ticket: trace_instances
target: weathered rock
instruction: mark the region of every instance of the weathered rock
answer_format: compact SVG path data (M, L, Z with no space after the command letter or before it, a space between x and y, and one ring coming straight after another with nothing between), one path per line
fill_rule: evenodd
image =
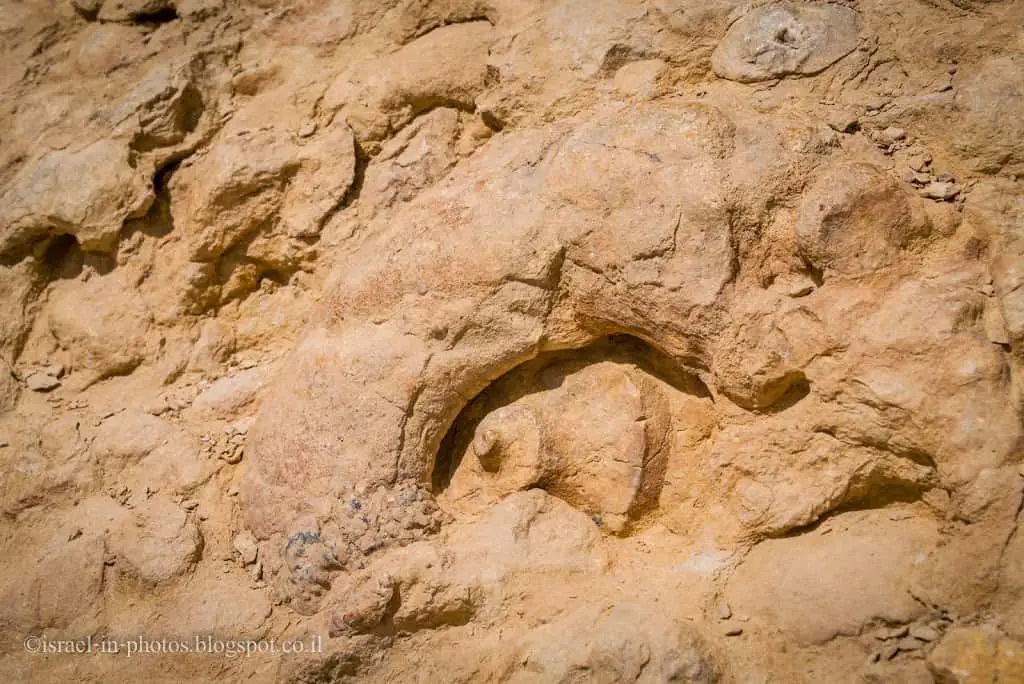
M338 634L355 633L370 633L393 629L410 632L442 626L464 624L470 620L475 610L477 589L463 584L451 574L450 561L441 555L435 546L424 541L405 548L393 560L374 564L372 573L364 573L353 581L351 588L346 589L341 605L334 609L331 621L333 631Z
M811 532L792 538L766 541L754 548L730 580L727 595L731 605L750 616L778 626L802 643L822 643L838 635L855 635L870 621L906 622L920 615L924 608L912 598L908 589L914 569L939 539L934 523L924 518L909 517L895 521L884 511L845 514L832 519L835 531L827 535Z
M730 153L730 125L718 111L703 105L686 105L678 109L649 108L639 116L615 109L584 125L562 142L562 153L550 156L542 151L559 138L558 130L512 137L469 161L461 175L419 196L393 225L437 226L436 212L476 227L464 233L465 243L447 234L428 240L421 236L405 250L386 237L394 256L386 266L353 254L351 267L340 272L328 310L347 310L346 321L366 315L379 321L325 326L309 335L290 362L295 380L314 374L326 392L311 395L305 379L275 389L296 397L267 405L250 439L257 465L250 473L254 494L263 502L250 507L251 522L283 518L269 507L289 504L276 493L282 485L317 471L334 474L318 480L328 490L332 478L380 482L395 477L394 466L415 477L426 477L446 425L461 408L462 396L472 396L498 375L536 354L545 330L574 347L622 327L664 338L664 347L685 354L686 336L657 330L654 320L664 320L665 311L692 311L711 304L731 276L733 255L719 200L699 195L698 188L712 189L718 161ZM411 296L446 303L429 317L403 321L390 312ZM507 165L516 159L529 160L516 175L491 183L487 201L474 189L492 164ZM344 434L356 460L339 468L332 435ZM596 149L613 150L601 174L584 174ZM458 348L443 352L434 330L460 330ZM368 459L359 444L377 444L397 459ZM544 201L526 210L519 199L527 188L537 188ZM571 294L573 305L550 313L555 289ZM358 409L338 410L338 401L354 400L358 387L379 386L378 392L359 391ZM643 183L623 171L638 161L651 169ZM293 468L273 454L305 453L303 463ZM285 418L287 413L311 400L325 405ZM651 296L661 292L672 302L661 314ZM274 475L257 486L264 463L273 463ZM610 298L605 276L622 283ZM406 422L399 417L415 396L415 408ZM510 224L501 217L514 207L518 217ZM675 197L668 204L654 199L659 192ZM288 434L273 428L286 423L293 425ZM379 246L369 244L362 248L377 253ZM625 192L626 203L611 201ZM295 438L305 444L285 446Z
M637 96L645 99L649 99L655 96L658 90L658 80L665 71L667 65L662 60L657 59L653 60L645 60L626 64L616 71L614 82L616 89L624 94Z
M1000 636L997 631L982 626L952 629L929 655L928 664L938 684L975 684L1018 681L1024 678L1024 645Z
M153 350L155 340L148 334L152 324L152 316L145 302L134 288L128 286L123 275L116 273L103 277L93 277L87 283L64 284L52 291L48 312L49 329L62 348L68 351L72 360L72 370L82 372L82 384L88 384L108 377L130 373L147 359Z
M234 537L232 544L233 547L238 554L243 565L249 565L256 561L258 554L258 549L255 537L249 531L244 531Z
M20 429L8 434L11 442L3 452L4 468L0 471L3 511L6 516L16 516L24 511L45 504L56 494L73 499L86 494L100 482L97 466L90 457L76 418L72 415L65 415L47 420L41 425L15 414L13 418Z
M458 143L461 129L468 124L467 116L456 109L448 107L438 107L415 119L383 145L373 164L367 170L360 196L360 204L367 203L373 208L388 208L400 202L408 201L424 189L442 178L458 160Z
M73 624L94 611L99 603L103 580L104 552L102 539L96 536L81 536L72 540L62 539L40 555L33 567L21 569L13 578L14 582L2 590L4 610L0 614L0 622L11 628L29 632L47 628L61 629ZM60 582L52 581L59 576Z
M644 681L927 682L937 678L994 680L1000 642L1024 636L1021 534L1024 296L1018 36L1023 2L820 3L665 0L255 0L78 0L7 4L0 14L0 546L0 669L9 681ZM25 653L28 634L54 639L102 638L275 640L275 653L204 658L164 652L126 659ZM975 656L948 634L992 624ZM282 653L292 637L317 653Z
M896 181L879 168L863 164L833 166L823 173L805 195L795 227L797 243L804 257L816 267L829 273L854 274L869 272L893 263L902 249L910 246L917 240L927 235L928 226L915 216L905 192Z
M175 182L186 187L187 200L182 206L181 222L189 234L191 257L198 261L212 261L243 241L250 241L246 248L252 257L276 268L287 267L300 250L298 246L289 246L288 240L318 235L327 215L341 203L353 180L355 157L351 133L344 125L338 124L308 140L294 141L286 131L270 127L256 130L234 129L223 132L212 152L175 178Z
M198 560L202 547L202 539L197 527L182 508L162 497L154 497L141 504L131 516L127 516L115 527L111 529L108 540L109 548L124 564L123 571L149 585L159 585L173 580L190 570Z
M935 680L926 664L922 661L899 662L899 660L891 661L882 660L879 664L873 664L864 669L861 673L862 679L866 684L934 684Z
M201 567L187 584L179 584L173 588L167 610L162 612L154 622L151 628L164 633L210 636L216 639L239 639L236 630L248 639L259 639L266 631L265 623L272 610L272 605L265 592L250 589L247 584L239 582L237 577L224 574L219 567Z
M623 604L609 607L593 606L580 609L548 625L540 627L528 634L516 648L507 674L509 682L554 681L578 681L582 676L596 681L635 682L683 681L703 684L719 681L721 675L716 658L692 628L666 618L638 605Z
M224 323L216 319L210 319L204 323L200 329L199 335L189 359L189 369L208 372L217 370L229 358L235 347L235 338L233 330Z
M198 395L193 403L193 410L202 414L229 418L256 400L265 383L264 376L265 372L258 368L254 368L218 379Z
M61 384L59 378L44 372L37 371L31 373L25 378L26 386L31 390L37 392L47 392L57 388Z
M1024 606L1024 530L1018 522L1017 529L1010 538L1003 552L999 580L1000 593L998 603L1002 615L1001 626L1006 633L1019 640L1024 638L1024 615L1021 611ZM1019 477L1024 478L1024 473Z
M951 500L953 517L965 523L951 538L928 554L927 563L916 569L912 589L915 596L927 601L943 597L944 604L961 614L967 614L980 609L999 586L1001 558L984 554L986 548L1005 548L1014 532L1024 493L1024 484L1019 477L1013 477L1013 466L983 470Z
M956 135L950 137L952 144L974 169L989 173L1004 169L1011 172L1019 172L1024 162L1024 149L1019 142L1024 134L1021 122L1024 111L1021 82L1018 76L1024 63L1020 56L1000 56L984 61L965 73L966 79L954 96L954 107L963 114L958 121Z
M922 191L923 196L932 199L946 201L953 200L960 192L960 187L954 183L946 181L935 181L927 184Z
M414 117L438 106L472 111L477 95L483 91L488 78L487 54L488 46L493 39L493 29L487 21L472 21L435 29L411 42L381 60L370 60L354 65L340 76L326 93L325 106L333 111L339 109L361 142L370 143L386 138L390 132L400 129Z
M817 5L783 3L759 7L752 10L733 23L712 56L712 66L720 77L747 83L794 75L814 74L822 71L855 49L859 42L860 21L856 10L837 5Z
M444 516L428 492L414 483L406 482L391 490L381 487L371 489L347 487L337 492L332 511L324 511L321 516L330 522L321 523L308 519L297 522L295 531L282 540L271 540L274 545L280 544L285 548L279 561L275 554L267 558L269 572L275 576L277 594L301 613L315 613L326 589L330 588L335 572L363 568L367 558L389 548L406 546L438 531Z
M114 141L102 140L75 150L59 150L44 154L12 180L0 197L0 255L9 256L44 238L62 234L72 234L84 250L108 252L114 249L123 221L144 214L153 200L152 188L132 168L127 147Z
M211 476L211 466L200 458L198 443L161 419L141 411L129 410L120 413L103 422L98 429L91 447L91 453L98 463L108 487L114 487L119 484L127 485L131 491L140 493L161 491L186 495Z
M473 562L466 564L485 586L513 573L590 572L599 571L607 565L607 556L601 545L601 534L588 516L540 490L535 489L510 495L492 509L480 523L459 533L451 542L461 556Z

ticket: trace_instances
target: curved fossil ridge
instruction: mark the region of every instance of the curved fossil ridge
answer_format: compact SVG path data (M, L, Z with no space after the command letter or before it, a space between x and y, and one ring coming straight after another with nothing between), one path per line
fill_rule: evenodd
M261 538L313 527L330 516L336 492L355 482L386 486L405 479L428 481L441 439L466 402L502 375L544 351L581 348L606 335L623 332L645 340L713 385L716 371L715 342L727 328L730 290L746 240L755 239L749 221L740 233L732 226L761 214L773 197L796 193L805 173L831 151L827 132L818 126L757 116L727 118L719 109L702 103L679 102L641 107L604 109L592 118L500 136L442 182L416 199L385 223L373 224L345 249L317 320L295 352L249 436L250 465L243 493L247 524ZM777 377L801 377L782 365Z

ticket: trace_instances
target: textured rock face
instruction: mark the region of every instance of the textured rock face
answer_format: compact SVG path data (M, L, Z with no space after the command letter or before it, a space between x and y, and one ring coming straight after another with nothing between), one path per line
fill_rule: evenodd
M1024 211L1020 55L1024 2L742 4L731 0L349 0L290 3L223 0L17 0L0 18L0 499L0 673L5 681L506 682L1016 682L1024 613L1024 392ZM249 641L265 650L237 658L162 651L131 659L26 653L27 637ZM303 653L266 648L302 642Z
M78 151L54 151L44 156L17 176L3 195L3 233L0 252L6 254L37 240L51 231L75 235L83 248L95 251L109 251L116 240L122 221L144 214L153 198L147 187L138 182L129 164L128 150L112 141L98 141Z
M712 56L712 65L718 76L745 83L763 81L790 75L814 74L824 70L849 53L858 45L860 21L856 10L838 5L820 5L779 3L753 9L734 23L716 48Z

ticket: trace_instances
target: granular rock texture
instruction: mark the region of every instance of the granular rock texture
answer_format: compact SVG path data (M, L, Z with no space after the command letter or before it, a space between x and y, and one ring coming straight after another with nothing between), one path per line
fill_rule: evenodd
M3 681L500 682L1024 682L1024 383L1024 1L912 1L480 0L12 0L0 15L0 302L0 548L0 677ZM209 653L239 640L263 647L243 658ZM97 650L134 639L150 645L130 658Z

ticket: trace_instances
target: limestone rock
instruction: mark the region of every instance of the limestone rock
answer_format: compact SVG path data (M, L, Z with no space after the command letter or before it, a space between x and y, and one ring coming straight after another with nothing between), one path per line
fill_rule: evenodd
M825 69L855 49L859 41L860 19L855 10L838 5L816 5L781 3L755 8L733 23L712 56L712 64L715 71L721 77L746 83L761 81L792 75L815 74Z
M244 565L249 565L256 561L258 553L258 549L255 538L250 532L245 531L235 536L232 543L233 547L238 554L240 559Z
M430 495L421 487L407 481L391 490L384 488L347 487L337 491L330 522L321 526L308 519L282 542L284 549L279 562L276 556L267 558L269 572L275 575L275 589L281 599L289 602L299 612L312 613L318 610L321 599L339 570L363 568L369 557L391 548L406 546L438 531L444 516Z
M112 274L105 277L95 277L85 283L57 288L52 292L48 315L49 329L60 345L71 353L72 371L81 371L86 384L109 377L130 373L147 359L151 352L154 340L148 335L152 322L152 316L145 302L134 288L127 287L123 276Z
M458 137L466 116L455 109L448 107L439 107L415 119L384 145L367 172L360 196L361 203L365 201L377 207L386 208L411 199L418 193L441 178L458 160L457 148Z
M117 483L126 484L133 492L164 491L168 493L188 494L210 476L210 466L200 460L199 446L194 440L159 418L140 411L128 410L113 416L101 424L92 443L91 452L103 472L105 481L112 487Z
M128 148L112 140L102 140L75 150L59 150L46 153L29 165L9 183L0 196L0 255L9 256L43 238L63 234L73 235L84 250L108 252L114 248L122 224L126 219L143 215L153 200L152 188L131 167Z
M414 117L438 106L472 110L476 96L484 90L488 77L487 57L489 44L493 39L493 29L487 21L472 21L437 28L403 46L382 60L371 60L356 64L341 74L325 95L327 108L339 109L360 142L372 143L388 136L389 132L400 129Z
M206 262L216 258L235 245L258 234L279 234L282 240L318 234L326 215L340 203L352 182L355 160L351 134L344 125L336 125L327 131L304 143L293 142L285 131L272 128L256 130L230 130L222 134L213 152L194 165L177 181L188 189L187 213L181 219L190 234L192 258Z
M437 551L436 547L426 542L419 542L402 550L401 554L388 561L375 564L372 573L365 573L355 579L345 591L341 605L336 608L331 620L334 633L369 633L391 628L408 632L468 622L474 613L476 588L464 585L451 572L450 561Z
M514 656L517 666L509 672L508 682L550 681L573 681L585 676L600 681L631 682L682 681L705 684L719 681L721 675L714 655L692 629L641 607L627 603L602 609L600 605L584 608L529 633L517 647Z
M960 0L905 3L708 0L64 0L48 3L12 1L0 13L0 591L0 670L12 681L520 682L541 681L917 682L1022 678L1001 666L1023 636L1024 216L1019 48L1024 2ZM25 652L23 638L242 639L278 650L233 658L161 653L89 658ZM294 637L308 652L282 652Z
M196 85L191 64L172 64L159 66L146 74L118 105L117 120L123 126L127 119L135 126L131 143L133 149L143 152L179 144L198 128L204 109L202 95ZM164 0L151 0L150 4L161 4ZM107 2L105 9L115 3ZM170 7L170 3L165 3L165 8Z
M125 564L124 571L149 585L157 585L169 582L187 572L197 561L202 548L202 539L197 527L182 508L162 497L156 497L148 500L138 507L132 516L126 516L119 525L112 529L108 541L111 551Z
M47 373L36 371L25 377L26 385L30 390L37 392L48 392L60 386L60 380L56 377Z
M189 369L208 372L216 370L227 360L234 349L235 343L235 337L232 329L221 321L215 319L211 319L203 323L189 359Z
M834 166L822 174L805 196L795 227L797 243L803 255L820 270L847 274L871 271L894 262L900 250L926 235L926 229L914 215L903 189L879 168L863 164Z
M1003 617L1001 626L1006 633L1019 640L1024 638L1024 618L1021 610L1024 606L1024 533L1018 523L1017 529L1010 538L1003 553L1002 564L1000 569L999 584L1001 594L999 603Z
M1017 523L1017 518L1024 495L1024 481L1019 477L1013 477L1013 467L984 469L952 499L951 506L954 518L967 523L956 535L928 554L927 564L916 569L912 589L915 595L927 601L942 596L946 605L963 614L977 610L985 603L985 597L995 592L1000 583L1002 558L986 557L983 548L1007 548Z
M62 629L80 622L100 607L104 567L104 545L102 537L93 534L81 535L69 540L66 531L62 538L56 537L34 552L35 559L30 567L20 567L0 591L3 597L0 624L28 633L47 628ZM54 582L55 577L61 580Z
M929 656L928 664L939 684L966 684L1011 681L1016 681L1024 676L1024 647L1018 642L1000 636L997 631L982 626L961 628L950 631Z
M304 473L331 470L333 477L380 482L394 477L393 463L416 477L426 477L446 423L461 409L459 396L472 396L494 378L535 354L544 329L576 347L623 326L643 336L637 325L662 338L675 334L656 331L655 319L711 305L731 276L733 255L719 191L713 188L720 161L731 153L730 125L721 113L706 105L688 104L676 109L651 107L639 114L612 108L564 139L561 155L543 152L565 135L557 130L509 136L460 167L463 172L417 197L389 225L417 225L413 232L438 231L437 212L471 228L457 241L446 229L427 240L423 234L405 249L382 232L358 250L374 254L384 247L394 254L385 262L354 254L333 285L336 296L326 307L347 312L345 324L325 326L310 333L291 359L293 381L274 390L296 397L267 405L250 439L257 466L248 473L262 503L250 508L265 519L281 519L270 507L291 504L277 493L288 478L309 482ZM359 447L339 470L333 435L346 434L346 445L373 443L396 454L396 460L372 459ZM410 297L439 302L433 316L406 320L395 309ZM437 330L460 330L456 349L436 353ZM556 289L572 292L572 306L549 315ZM580 173L591 166L595 149L611 149L601 173ZM488 182L490 167L518 164L518 174ZM268 459L278 463L270 480L255 486ZM520 199L528 188L535 188L541 200L527 209ZM414 396L417 407L402 429L401 414ZM290 416L293 408L313 400L325 405ZM672 302L660 311L650 295L661 292ZM353 400L362 397L352 411L337 411L338 402ZM649 170L648 177L626 172L637 162ZM682 351L688 344L677 337L663 346ZM306 455L294 469L283 464L298 452ZM610 297L605 278L622 283ZM318 376L316 385L307 384L306 375ZM379 386L370 396L360 387ZM659 192L672 199L668 202L655 200ZM487 196L475 191L485 181ZM291 425L287 434L274 426ZM403 440L402 433L421 435Z
M164 632L206 635L221 639L238 639L234 630L240 630L247 638L258 639L265 633L265 624L273 606L265 592L251 589L235 577L226 575L218 568L201 568L188 583L179 584L172 588L172 599L168 603L168 609L154 621L153 628Z
M72 415L48 420L41 426L20 416L14 415L15 422L24 423L18 431L8 432L9 446L0 453L5 465L1 474L3 495L0 499L5 515L13 516L42 504L57 493L74 498L85 495L99 483L100 477L97 466L89 455L85 440L81 436L77 420Z
M963 112L956 136L952 137L953 144L975 169L989 173L1003 169L1019 171L1024 163L1024 150L1012 141L1021 140L1021 83L1017 77L1024 62L1019 56L1002 56L985 61L974 68L954 97L955 106ZM996 134L993 128L997 121L1005 121L1008 126Z
M451 544L467 557L474 559L472 566L483 582L493 582L516 572L594 572L606 567L607 557L601 546L601 534L588 516L540 490L534 489L509 495L490 511L485 520L462 533Z
M728 599L734 609L775 624L804 644L820 643L839 635L855 635L872 619L897 623L909 621L921 613L922 608L908 592L911 574L924 555L939 539L933 522L913 517L893 522L885 512L847 513L833 519L834 530L826 536L813 531L791 538L766 541L755 547L729 582Z
M264 372L257 368L254 368L221 378L214 382L197 396L193 404L194 411L224 417L232 416L255 400L264 385Z

